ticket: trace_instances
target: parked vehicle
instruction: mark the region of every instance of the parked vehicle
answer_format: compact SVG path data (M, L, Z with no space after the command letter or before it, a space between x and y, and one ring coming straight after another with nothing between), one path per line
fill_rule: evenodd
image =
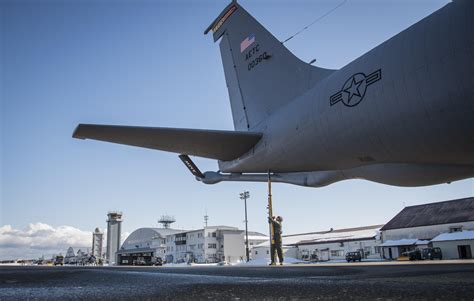
M407 256L409 260L421 260L422 258L421 251L418 249L416 249L411 251L405 252L401 255Z
M308 252L304 252L301 256L301 260L311 262L315 262L319 261L317 254L311 253L311 254Z
M422 251L422 255L423 259L428 260L438 259L441 260L442 258L442 252L440 248L438 247L434 247L436 248L424 248Z
M138 266L142 266L149 265L144 259L140 258L136 260L135 260L133 264L134 265Z
M156 266L162 266L163 264L162 258L160 257L156 257L154 264Z
M346 258L347 262L353 261L354 262L358 261L361 262L362 256L360 252L358 251L356 252L349 252L346 254Z
M63 266L64 262L64 256L60 255L58 256L56 256L54 262L54 266L59 265Z

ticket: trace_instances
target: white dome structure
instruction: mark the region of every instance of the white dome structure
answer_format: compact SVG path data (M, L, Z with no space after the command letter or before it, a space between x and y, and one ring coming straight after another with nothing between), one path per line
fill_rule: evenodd
M164 259L166 250L166 236L182 231L168 228L139 228L130 234L127 239L126 239L117 253L118 257L118 264L123 265L151 265L156 262L157 258Z

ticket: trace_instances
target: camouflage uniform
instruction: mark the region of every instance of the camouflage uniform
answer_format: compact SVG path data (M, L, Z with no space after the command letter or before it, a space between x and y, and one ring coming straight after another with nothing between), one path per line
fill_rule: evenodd
M276 250L279 260L280 264L283 264L282 242L282 238L281 236L282 232L281 217L277 217L277 219L269 219L272 225L273 229L273 240L274 244L272 244L270 249L271 259L271 264L275 264L275 252Z

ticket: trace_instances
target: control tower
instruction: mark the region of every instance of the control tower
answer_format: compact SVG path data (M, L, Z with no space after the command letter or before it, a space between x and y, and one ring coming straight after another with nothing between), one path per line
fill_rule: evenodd
M108 215L107 224L107 242L106 259L110 266L111 265L117 264L117 257L116 252L119 250L121 241L121 232L122 212L116 211L109 211L107 217Z

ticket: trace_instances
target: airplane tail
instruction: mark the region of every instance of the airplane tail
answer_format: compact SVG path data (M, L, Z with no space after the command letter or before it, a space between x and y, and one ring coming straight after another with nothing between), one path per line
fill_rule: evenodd
M228 88L235 130L254 130L264 120L279 108L301 95L316 83L334 71L316 67L302 61L295 56L279 41L234 0L223 11L206 30L205 34L212 30L215 42L220 39L220 49L226 81Z

